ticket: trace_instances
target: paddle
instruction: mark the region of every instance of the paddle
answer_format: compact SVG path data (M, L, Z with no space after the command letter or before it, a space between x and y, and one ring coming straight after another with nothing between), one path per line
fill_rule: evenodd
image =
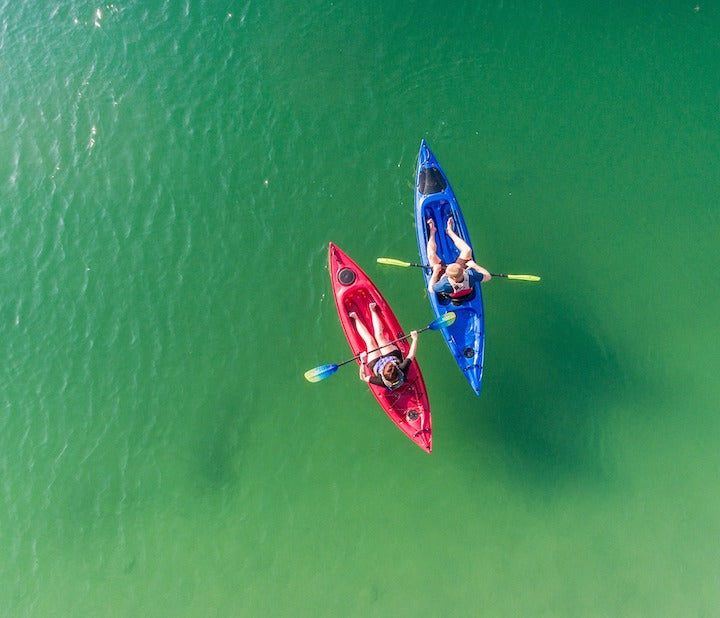
M321 381L333 375L342 366L359 358L360 354L353 357L338 364L328 364L316 367L305 372L304 376L308 381L313 383ZM454 323L456 316L454 312L448 312L432 321L428 326L417 331L419 333L429 330L438 330L447 327ZM395 343L408 338L410 334L404 336L387 343L390 344ZM380 347L368 351L368 353L376 351L380 349Z
M426 269L430 269L430 266L421 264L406 262L400 260L389 258L377 258L377 262L382 264L403 267L417 267ZM494 277L498 277L516 280L531 281L540 281L540 276L530 275L507 274L499 273L490 273Z

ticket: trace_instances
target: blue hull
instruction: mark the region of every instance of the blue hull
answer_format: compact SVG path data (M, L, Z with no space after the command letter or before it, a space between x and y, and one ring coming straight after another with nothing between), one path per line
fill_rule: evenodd
M468 231L456 197L446 176L424 139L420 147L417 167L415 189L415 214L417 241L422 264L428 264L427 247L427 220L433 218L436 228L437 254L445 264L453 263L460 253L445 230L448 218L453 216L455 232L472 247ZM476 394L480 395L484 357L484 317L481 285L476 283L474 298L455 307L451 302L441 302L435 294L429 293L428 297L435 316L441 316L450 311L454 311L457 317L454 323L442 332L450 351ZM430 269L423 269L426 287L431 275Z

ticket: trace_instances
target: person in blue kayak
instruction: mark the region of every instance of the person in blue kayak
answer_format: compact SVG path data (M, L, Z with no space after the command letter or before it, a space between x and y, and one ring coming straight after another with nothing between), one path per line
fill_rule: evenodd
M372 316L373 334L369 331L359 318L355 312L350 312L349 316L354 322L357 331L365 342L366 350L360 354L360 364L359 375L361 380L393 390L401 386L405 380L405 376L415 355L417 347L417 331L411 331L411 346L405 359L398 347L388 341L384 334L376 303L370 302L369 307Z
M453 230L453 220L451 216L447 222L446 232L453 242L460 253L455 262L451 264L445 265L437 254L437 246L435 236L437 230L432 219L427 221L429 235L427 246L427 252L429 264L432 268L432 274L428 282L428 292L437 294L440 298L449 299L455 304L459 304L473 295L475 283L489 281L492 276L487 270L474 261L471 247Z

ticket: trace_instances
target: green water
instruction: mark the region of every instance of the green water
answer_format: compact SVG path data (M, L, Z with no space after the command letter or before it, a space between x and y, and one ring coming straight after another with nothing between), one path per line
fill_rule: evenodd
M21 3L0 0L0 343L4 361L0 379L0 608L1 616L720 616L719 282L716 272L720 197L720 10L712 3L469 2L454 8L427 2L345 2ZM412 181L420 139L426 138L448 174L462 205L479 262L496 271L541 274L540 284L493 280L484 288L487 340L483 394L475 397L436 332L421 335L418 355L432 403L434 451L427 456L393 426L349 366L319 385L304 381L304 370L348 357L326 276L327 242L334 241L371 274L409 330L432 320L419 272L378 266L376 256L416 260Z

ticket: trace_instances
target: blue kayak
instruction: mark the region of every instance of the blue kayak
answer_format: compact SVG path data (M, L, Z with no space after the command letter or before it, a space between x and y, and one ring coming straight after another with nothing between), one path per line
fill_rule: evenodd
M422 264L428 265L427 245L428 237L427 219L433 219L436 229L437 254L444 264L455 262L460 252L446 232L447 221L451 216L454 221L454 231L472 248L470 237L458 202L447 177L424 139L420 147L417 167L415 193L415 213L417 241ZM435 293L427 292L434 315L438 317L450 311L457 313L455 323L441 331L452 354L476 394L480 394L483 369L484 347L484 317L481 284L475 283L473 292L460 302L439 298ZM432 273L430 269L423 268L426 288Z

